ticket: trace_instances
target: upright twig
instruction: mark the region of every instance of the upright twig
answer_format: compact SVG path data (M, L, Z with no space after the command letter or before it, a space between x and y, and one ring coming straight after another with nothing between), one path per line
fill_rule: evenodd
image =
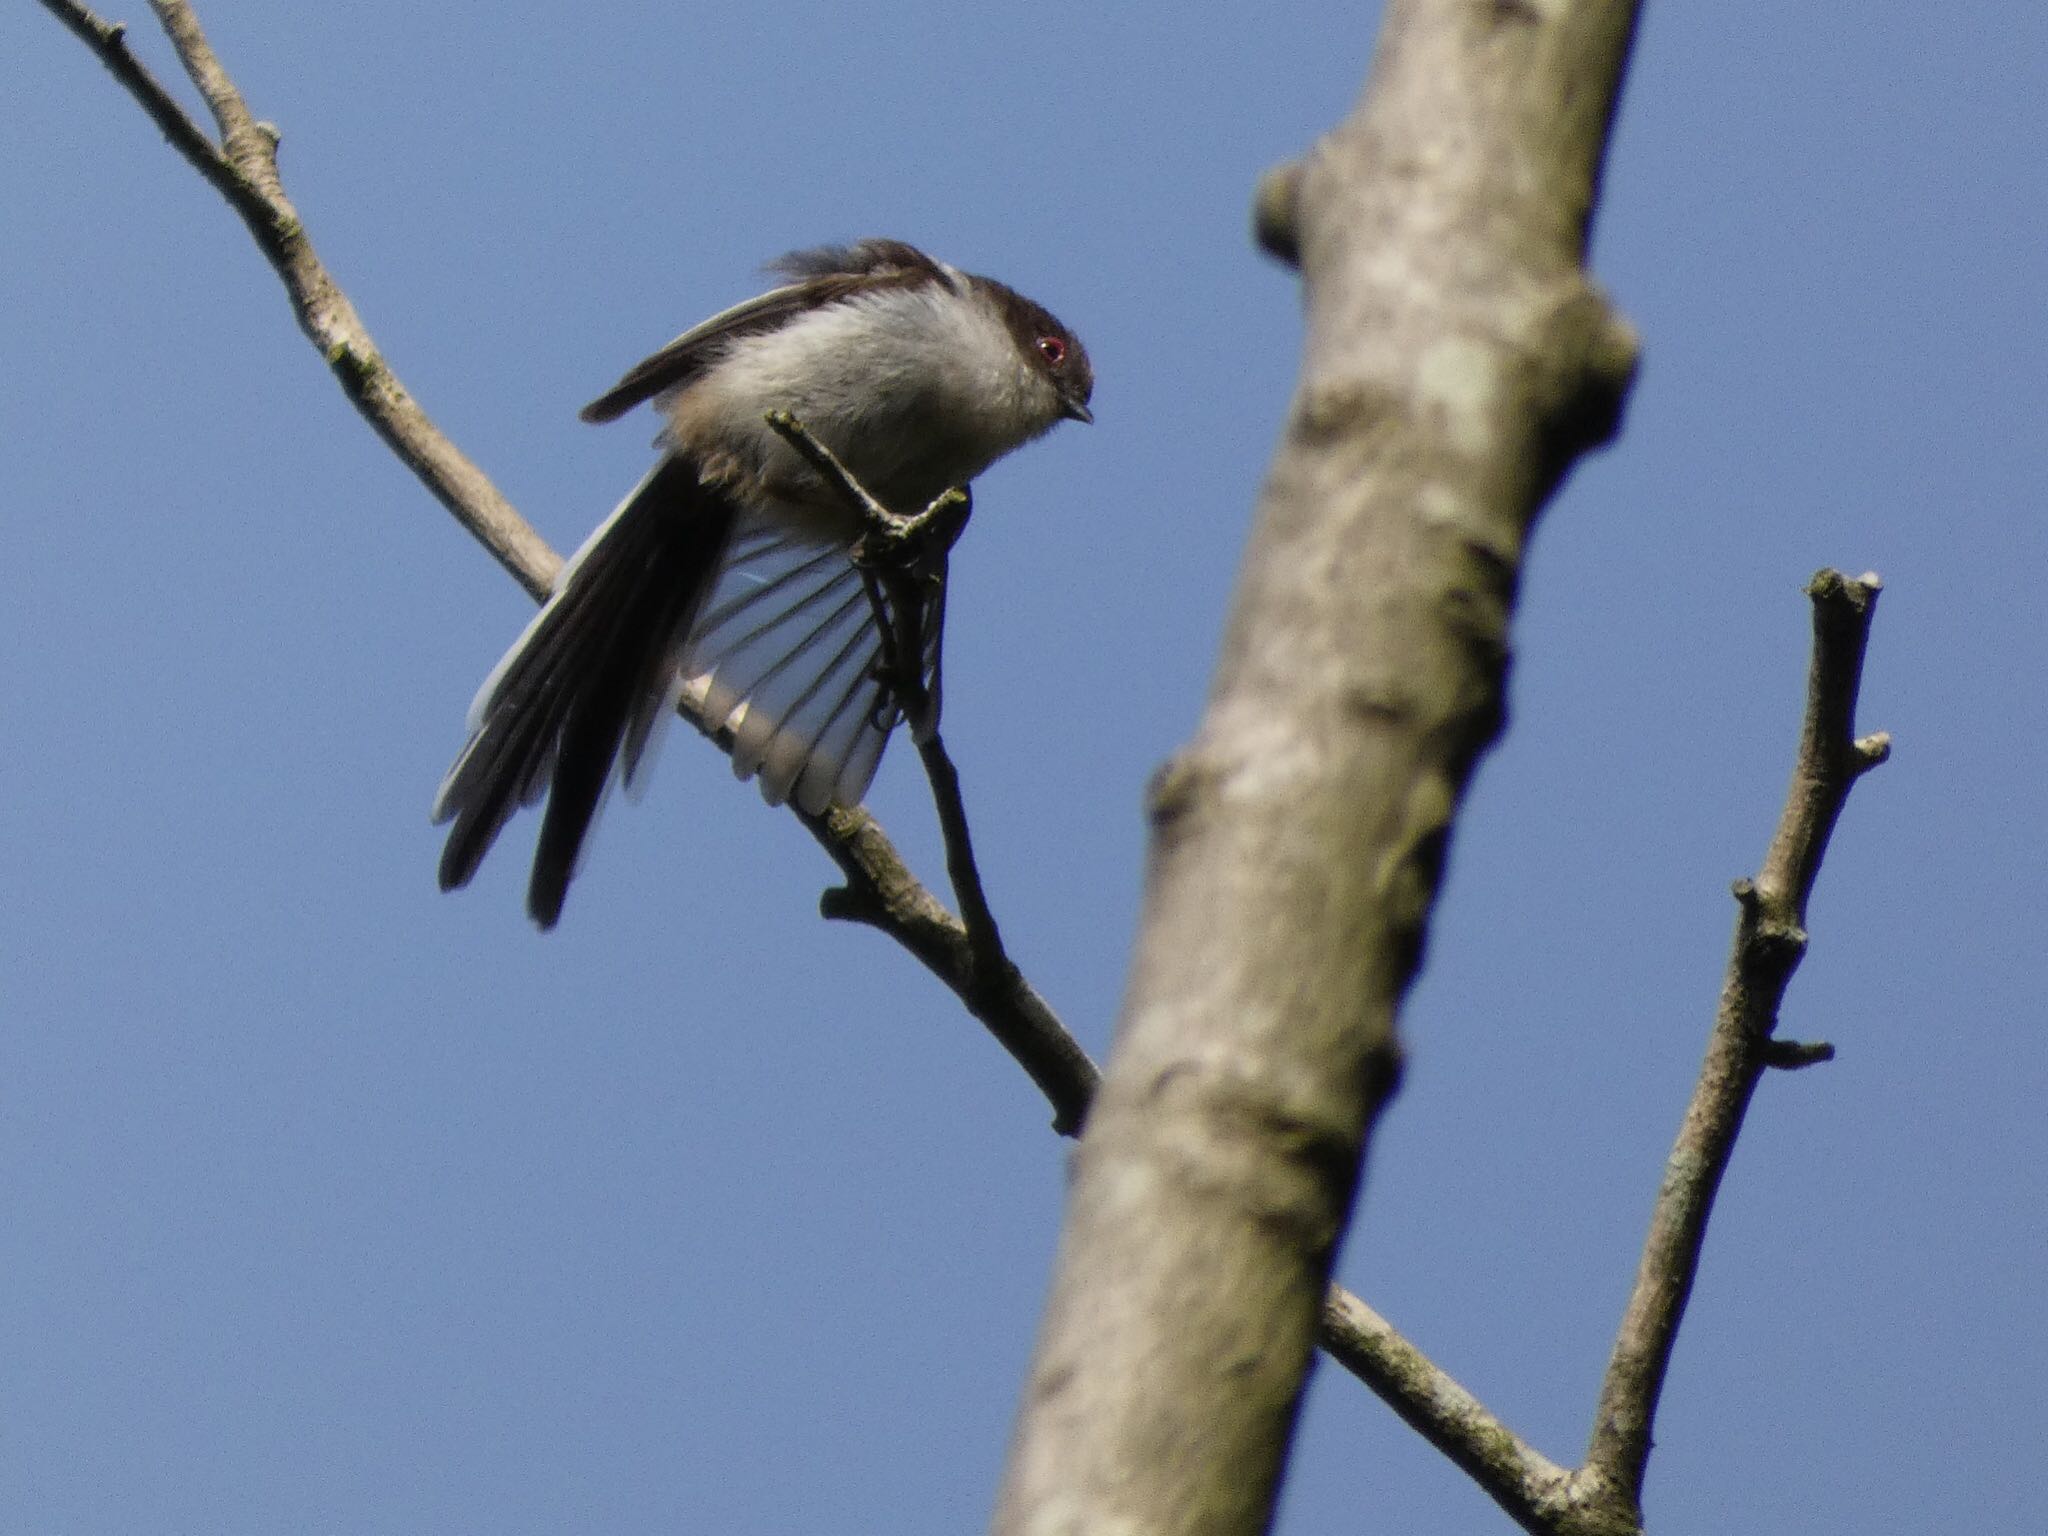
M1804 1066L1831 1058L1832 1047L1776 1040L1774 1033L1785 990L1807 946L1806 906L1833 827L1856 780L1888 757L1890 739L1882 733L1856 738L1853 716L1879 583L1874 574L1855 579L1823 569L1806 588L1813 604L1814 641L1804 721L1788 799L1758 875L1736 883L1737 924L1717 1015L1699 1080L1666 1166L1639 1267L1600 1392L1584 1470L1632 1508L1639 1508L1655 1413L1694 1278L1710 1212L1752 1095L1766 1068Z

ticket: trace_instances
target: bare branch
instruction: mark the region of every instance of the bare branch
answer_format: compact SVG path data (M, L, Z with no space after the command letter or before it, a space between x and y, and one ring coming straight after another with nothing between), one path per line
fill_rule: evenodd
M1806 1066L1832 1057L1832 1046L1775 1041L1773 1036L1785 990L1807 946L1806 907L1830 835L1855 781L1889 754L1888 736L1854 737L1853 718L1879 581L1873 574L1855 580L1825 569L1806 588L1813 605L1814 641L1803 727L1787 802L1758 877L1735 884L1739 918L1713 1030L1698 1082L1666 1167L1636 1279L1602 1385L1584 1471L1629 1508L1638 1510L1656 1411L1679 1326L1694 1282L1709 1215L1753 1092L1767 1068Z
M1462 1470L1523 1528L1540 1534L1556 1531L1556 1510L1569 1495L1572 1474L1535 1451L1450 1376L1435 1365L1363 1301L1333 1285L1324 1307L1321 1346L1365 1382L1400 1418Z
M1096 1065L1028 981L1007 958L994 968L976 956L968 929L909 873L869 812L835 808L819 818L803 818L848 879L846 886L826 891L820 903L824 916L873 925L897 941L948 987L1026 1071L1054 1109L1053 1129L1064 1135L1078 1135L1100 1079Z
M200 128L126 46L126 23L108 23L85 7L66 0L43 0L45 7L88 45L164 133L167 141L214 186L233 202L240 190L229 167Z
M273 152L278 137L274 128L258 123L211 48L187 0L149 0L152 7L193 83L206 101L218 127L230 163L268 182L266 189L280 195Z
M106 22L74 0L42 0L45 6L86 42L164 131L169 142L227 199L281 279L303 331L330 365L346 396L394 452L475 537L536 597L544 596L561 561L500 494L490 480L438 430L389 369L352 304L323 266L281 185L277 163L277 132L256 121L208 43L187 0L151 0L179 56L222 128L222 144L216 148L126 47L124 27Z

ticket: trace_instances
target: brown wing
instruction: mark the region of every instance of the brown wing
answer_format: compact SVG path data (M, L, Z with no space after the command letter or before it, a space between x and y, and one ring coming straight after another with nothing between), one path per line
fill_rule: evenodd
M772 264L769 269L797 279L702 321L627 372L611 389L581 410L581 420L597 423L612 421L640 403L688 381L712 363L734 339L780 327L797 313L838 302L858 292L945 280L943 269L927 255L902 242L871 238L846 247L823 247L790 253Z

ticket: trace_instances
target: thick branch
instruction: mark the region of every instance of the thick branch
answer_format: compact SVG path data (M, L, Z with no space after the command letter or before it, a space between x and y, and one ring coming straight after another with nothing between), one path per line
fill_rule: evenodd
M1832 830L1856 779L1888 756L1887 736L1854 737L1853 716L1879 581L1871 574L1857 580L1823 569L1806 589L1813 603L1814 642L1804 722L1788 800L1758 876L1737 883L1738 921L1712 1036L1699 1080L1666 1167L1636 1278L1601 1390L1584 1471L1628 1509L1638 1509L1656 1411L1682 1316L1694 1281L1711 1209L1753 1092L1768 1067L1807 1065L1832 1055L1831 1049L1773 1039L1784 992L1807 946L1806 905Z
M1582 271L1588 221L1636 6L1617 0L1500 5L1391 0L1365 101L1300 167L1261 188L1259 226L1270 247L1299 255L1308 317L1303 375L1262 500L1208 705L1196 737L1157 782L1144 918L1114 1052L1079 1153L1056 1276L995 1526L1001 1536L1060 1536L1087 1531L1249 1536L1266 1528L1334 1253L1347 1218L1369 1127L1395 1075L1394 1012L1419 963L1453 817L1477 759L1500 729L1509 617L1527 528L1577 455L1611 435L1632 373L1635 341Z

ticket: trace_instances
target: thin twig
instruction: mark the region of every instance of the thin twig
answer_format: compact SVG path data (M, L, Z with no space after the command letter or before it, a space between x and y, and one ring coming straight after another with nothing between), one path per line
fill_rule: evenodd
M1831 1047L1775 1041L1773 1035L1785 990L1807 946L1806 907L1830 834L1856 780L1888 756L1888 736L1854 737L1853 717L1879 581L1823 569L1806 588L1813 605L1814 642L1803 728L1788 800L1758 876L1737 883L1738 921L1716 1019L1699 1080L1666 1167L1635 1282L1602 1385L1584 1471L1632 1509L1638 1509L1654 1417L1697 1266L1711 1208L1752 1094L1766 1069L1808 1065L1832 1054Z
M766 413L765 420L811 467L839 493L870 527L900 527L910 520L882 504L791 411L773 410Z
M942 830L948 872L964 920L972 954L975 990L992 989L1000 993L1017 970L1008 956L981 881L973 850L958 774L939 733L935 731L916 745L931 787Z
M918 514L900 514L883 505L791 412L769 411L766 420L862 517L866 528L853 557L862 570L882 645L885 682L904 714L924 726L917 733L917 748L931 788L942 831L948 873L965 926L971 970L968 992L1003 996L1019 978L1005 949L978 870L957 771L939 733L935 702L925 690L920 669L927 644L917 617L928 608L922 589L965 526L971 502L965 489L949 489Z
M928 610L942 616L946 561L971 515L971 493L965 486L946 489L918 514L900 514L882 504L793 413L776 409L765 414L766 421L862 519L863 531L850 550L850 559L859 571L876 626L881 656L881 676L896 706L922 740L937 730L939 656L935 636L924 634L923 622ZM927 689L922 662L929 648L933 655L933 685ZM931 591L940 593L941 602L927 601Z
M184 67L200 90L222 130L217 147L127 48L124 26L107 22L74 0L41 0L46 8L80 37L164 132L167 141L227 200L283 283L301 328L328 363L348 398L393 451L470 532L536 597L544 596L561 562L479 469L441 433L390 371L352 304L323 267L278 177L276 130L257 121L211 48L187 0L150 0Z

